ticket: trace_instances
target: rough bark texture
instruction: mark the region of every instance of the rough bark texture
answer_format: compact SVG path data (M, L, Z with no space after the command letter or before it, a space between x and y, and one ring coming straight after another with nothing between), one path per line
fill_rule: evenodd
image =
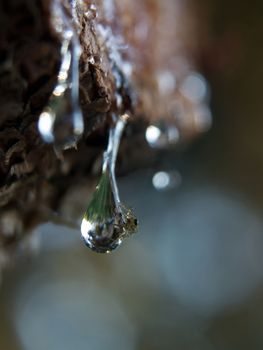
M131 122L126 131L119 158L119 172L126 171L134 167L151 163L154 154L145 146L144 131L147 124L163 119L177 126L183 141L191 138L202 129L195 117L195 104L181 95L177 87L188 72L194 69L193 59L197 51L195 38L197 34L194 18L189 9L172 0L160 1L154 0L78 1L76 6L82 51L79 68L80 74L80 102L85 120L85 133L78 145L78 150L64 151L63 160L57 158L52 146L44 143L39 136L37 125L39 115L46 104L56 82L60 61L60 39L52 27L50 19L51 0L1 0L0 5L0 206L0 247L13 247L24 235L41 222L54 218L54 213L58 213L69 220L76 220L88 200L89 193L100 170L101 151L105 147L111 112L119 114L128 111L132 115ZM171 80L165 83L165 74L173 72L175 86Z

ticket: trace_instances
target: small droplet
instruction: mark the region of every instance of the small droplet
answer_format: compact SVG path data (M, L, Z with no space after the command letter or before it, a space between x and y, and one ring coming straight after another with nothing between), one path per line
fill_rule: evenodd
M161 130L157 127L153 125L150 125L146 130L146 139L147 141L151 146L156 144L158 141L161 135Z
M193 72L187 76L184 80L180 88L181 93L187 98L192 101L197 103L203 101L207 98L208 92L208 88L207 83L203 76L197 72Z
M150 125L146 130L145 137L149 145L153 148L160 148L158 149L167 148L170 146L174 145L179 141L180 137L179 131L178 130L175 126L171 125L172 126L161 125L161 122L160 125Z
M84 127L83 121L82 114L78 106L73 107L71 103L70 96L70 91L68 88L64 93L55 95L51 97L48 105L41 114L39 118L38 124L38 128L41 135L44 141L48 143L54 143L56 147L63 149L74 147L80 136L82 135Z
M86 245L95 252L102 253L107 253L117 248L125 238L136 230L137 222L131 211L123 208L125 207L116 205L113 194L110 179L108 173L103 173L87 210L84 215L81 226L81 233Z
M157 172L153 177L152 181L153 185L156 190L161 191L172 189L181 185L182 179L180 173L176 171L168 171L170 172L163 171L159 171L161 172Z

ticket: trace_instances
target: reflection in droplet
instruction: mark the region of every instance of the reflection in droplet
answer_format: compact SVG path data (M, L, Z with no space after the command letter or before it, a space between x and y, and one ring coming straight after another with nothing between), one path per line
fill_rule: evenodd
M153 176L152 181L153 185L156 190L161 191L172 189L179 186L181 183L182 179L180 173L176 171L164 172L166 171L161 171L159 172L158 172Z
M207 96L208 92L208 88L207 83L203 76L201 74L194 72L193 72L187 76L180 87L180 90L183 95L190 100L194 102L200 102L204 100Z
M120 233L119 229L116 226L114 221L108 221L101 223L95 223L88 221L84 218L81 225L81 233L86 245L91 249L98 253L108 253L119 247L122 242L121 236L121 232L123 233L123 229Z

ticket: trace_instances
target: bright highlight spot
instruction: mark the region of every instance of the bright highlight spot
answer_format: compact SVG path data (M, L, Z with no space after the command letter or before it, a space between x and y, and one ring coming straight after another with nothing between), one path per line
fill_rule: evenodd
M58 74L58 79L61 80L66 80L68 77L68 73L65 71L61 72Z
M159 172L155 174L152 180L153 186L158 190L162 190L168 187L168 186L170 182L170 178L168 173L164 172Z
M146 133L146 135L145 136L148 143L152 146L154 146L157 142L161 135L161 130L157 127L153 125L151 125L147 128Z
M169 189L171 189L177 187L181 184L182 178L181 180L181 175L176 171L167 172L163 171L159 171L161 172L158 172L153 176L152 183L155 189L159 191L163 191Z
M56 86L53 92L53 96L54 95L58 97L62 95L65 91L65 86L64 86L60 84Z
M45 111L40 114L40 115L38 123L38 128L41 135L45 142L50 143L54 142L53 128L55 117L51 112Z
M81 224L81 232L82 236L85 240L89 240L89 234L90 232L93 228L93 224L85 219L84 217Z

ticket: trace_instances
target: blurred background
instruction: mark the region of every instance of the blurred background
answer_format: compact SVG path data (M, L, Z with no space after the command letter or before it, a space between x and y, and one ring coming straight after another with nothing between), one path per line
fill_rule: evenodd
M48 224L38 228L31 243L35 245L35 254L18 258L18 262L3 273L0 293L0 350L66 350L77 349L100 350L104 349L147 350L168 349L193 350L218 350L263 349L263 184L263 159L262 134L263 120L262 85L263 77L262 18L263 4L260 0L250 3L236 1L202 0L202 6L206 11L206 25L209 30L209 44L203 60L203 72L209 82L212 95L213 126L209 132L182 152L166 152L161 154L155 168L138 171L119 179L120 189L123 200L135 208L140 224L139 234L126 241L119 250L109 255L98 255L88 250L80 241L80 233L76 230ZM159 177L153 176L160 171Z

